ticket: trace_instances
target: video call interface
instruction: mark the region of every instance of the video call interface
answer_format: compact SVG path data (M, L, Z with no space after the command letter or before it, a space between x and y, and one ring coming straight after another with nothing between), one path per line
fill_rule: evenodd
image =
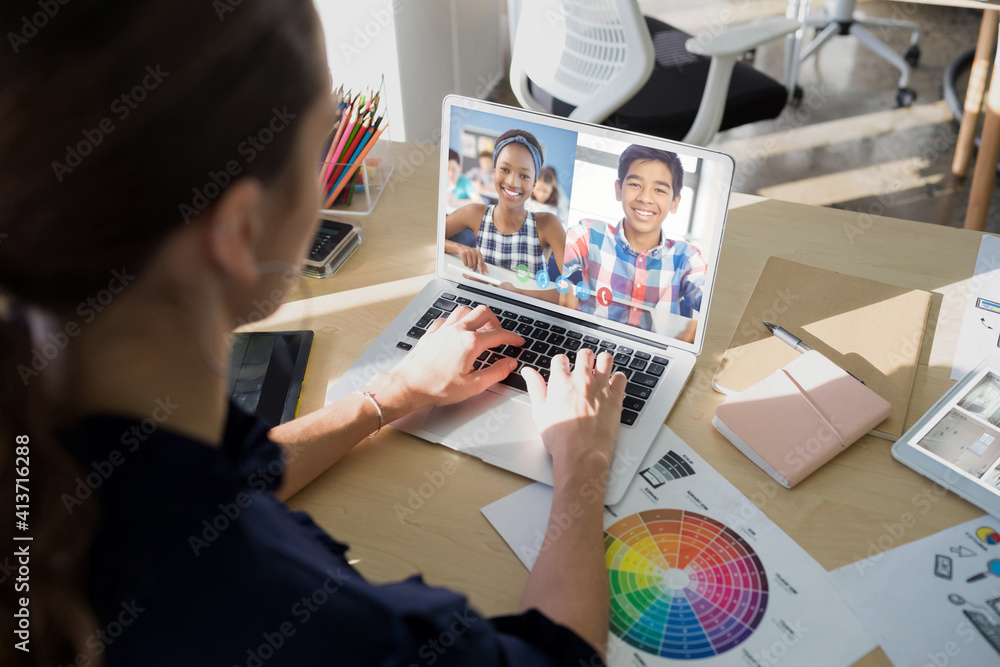
M452 107L449 135L441 143L449 148L447 180L442 183L446 202L444 262L446 272L590 315L684 342L694 342L702 312L703 298L716 263L712 242L730 189L726 162L663 149L654 142L634 144L596 135L522 121L483 111Z

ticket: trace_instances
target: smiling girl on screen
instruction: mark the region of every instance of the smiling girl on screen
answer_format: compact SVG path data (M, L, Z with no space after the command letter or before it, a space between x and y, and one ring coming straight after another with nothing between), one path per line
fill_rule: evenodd
M546 251L553 253L561 272L566 233L557 217L551 213L531 213L525 206L532 194L542 163L541 148L536 138L528 132L516 129L505 132L497 139L493 153L494 181L498 197L497 205L469 204L447 216L445 252L460 256L465 267L489 275L489 264L516 272L518 266L525 265L532 278L546 266ZM476 247L470 247L449 239L467 228L476 236ZM560 297L554 289L534 292L530 295L556 302ZM514 290L512 283L504 282L503 287Z

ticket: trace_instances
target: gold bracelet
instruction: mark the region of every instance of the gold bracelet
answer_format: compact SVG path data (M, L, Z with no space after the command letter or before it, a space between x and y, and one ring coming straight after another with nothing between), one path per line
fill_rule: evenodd
M367 436L367 440L376 436L384 425L383 413L380 405L371 393L367 391L355 391L354 393L362 396L368 399L376 409L379 419L379 428Z

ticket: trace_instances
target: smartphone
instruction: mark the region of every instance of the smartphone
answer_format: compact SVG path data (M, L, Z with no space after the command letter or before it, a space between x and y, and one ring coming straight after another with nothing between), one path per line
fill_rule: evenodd
M330 219L321 219L311 250L303 265L302 274L307 277L320 278L326 278L332 276L363 241L363 235L361 227L354 223Z

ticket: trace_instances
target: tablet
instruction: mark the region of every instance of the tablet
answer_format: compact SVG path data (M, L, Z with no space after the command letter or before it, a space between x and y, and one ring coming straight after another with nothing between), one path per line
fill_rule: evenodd
M229 393L232 400L247 413L256 415L272 427L295 418L307 363L314 335L311 330L296 331L260 332L243 332L234 334L230 355Z
M986 360L962 379L893 445L892 454L896 459L993 515L1000 518L1000 358L993 357Z

